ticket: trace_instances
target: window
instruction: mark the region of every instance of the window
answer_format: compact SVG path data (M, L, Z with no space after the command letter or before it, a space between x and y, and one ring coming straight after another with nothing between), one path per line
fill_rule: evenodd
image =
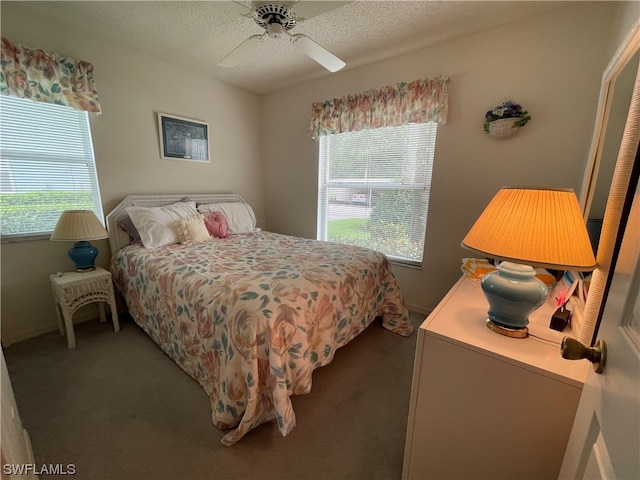
M320 143L318 217L318 239L362 246L384 252L391 260L420 266L422 261L437 124L432 122L320 136Z
M3 240L30 237L45 237L53 230L62 211L69 209L80 209L93 210L99 219L103 218L88 117L87 112L64 106L2 95L0 101L0 203L1 233Z

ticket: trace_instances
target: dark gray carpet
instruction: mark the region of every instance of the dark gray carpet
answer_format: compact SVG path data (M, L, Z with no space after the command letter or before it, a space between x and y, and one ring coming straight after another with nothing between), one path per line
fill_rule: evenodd
M400 479L401 475L416 337L416 332L408 339L389 332L375 322L352 342L338 351L333 363L314 371L312 393L292 398L298 426L286 437L282 437L274 423L265 424L252 431L235 446L226 447L219 443L224 433L212 426L210 406L205 391L154 344L132 321L123 318L121 332L114 333L110 323L90 321L76 326L77 348L68 351L65 339L56 332L15 344L4 351L23 425L30 432L37 464L74 464L79 479ZM417 327L424 316L413 314L411 319Z

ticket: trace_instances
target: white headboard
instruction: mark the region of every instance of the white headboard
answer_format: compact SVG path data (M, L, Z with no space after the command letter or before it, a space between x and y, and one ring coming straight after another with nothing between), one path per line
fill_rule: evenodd
M245 202L243 198L238 194L226 193L218 193L216 194L165 194L131 195L124 198L106 217L107 229L109 233L109 242L112 255L116 253L119 249L130 244L130 237L123 229L118 226L118 222L127 217L126 207L131 206L154 207L166 205L179 202L187 196L190 201L194 201L198 204L202 203Z

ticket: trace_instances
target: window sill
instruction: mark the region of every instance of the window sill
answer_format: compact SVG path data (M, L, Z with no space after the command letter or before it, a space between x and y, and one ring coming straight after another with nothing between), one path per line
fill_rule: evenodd
M422 270L422 263L416 262L404 261L400 259L395 259L388 257L389 261L392 265L397 266L403 267L416 270Z
M25 242L30 241L45 240L49 240L52 232L46 232L44 233L33 234L11 235L4 235L0 237L0 243L4 244L7 243Z

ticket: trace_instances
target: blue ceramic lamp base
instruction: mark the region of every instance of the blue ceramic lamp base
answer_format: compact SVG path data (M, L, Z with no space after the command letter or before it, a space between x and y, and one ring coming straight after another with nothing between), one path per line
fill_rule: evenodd
M487 327L498 333L517 338L525 338L528 334L528 315L543 304L547 297L548 291L544 283L535 277L535 270L530 266L507 262L502 262L495 271L488 273L482 278L481 287L489 303Z
M95 270L95 260L99 252L97 248L87 241L77 241L74 245L68 252L68 256L74 263L76 268L76 272L87 272Z

